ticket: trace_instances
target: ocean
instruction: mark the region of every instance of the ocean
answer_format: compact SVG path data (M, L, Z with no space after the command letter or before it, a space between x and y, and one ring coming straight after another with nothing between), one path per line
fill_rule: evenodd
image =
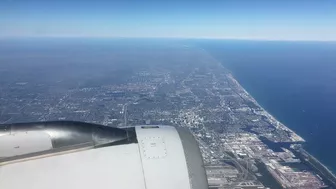
M336 174L336 42L280 42L225 40L176 40L177 42L202 48L208 52L230 70L234 76L247 91L269 112L280 121L293 130L307 141L305 149L317 158ZM62 42L55 42L54 46L42 49L31 49L29 40L24 43L20 43L19 54L29 53L31 58L35 58L33 52L37 50L49 56L55 49ZM53 61L61 62L65 60L69 60L75 52L82 52L80 44L77 39L73 43L68 42L70 47L76 47L76 51L66 50L61 56L55 57ZM99 48L95 46L91 47L92 52L88 55L81 53L88 61L92 61L92 56L106 53L106 49L112 41L100 40L102 46ZM10 48L2 48L3 55L12 56ZM129 40L123 48L128 48L127 44L134 43L134 40ZM84 44L92 42L89 41L83 41ZM121 42L125 43L116 39L115 43ZM94 61L103 62L103 59ZM155 41L151 40L151 45ZM24 65L20 65L22 70Z
M319 160L336 174L336 42L295 42L261 41L197 40L192 44L206 50L231 71L234 76L245 89L271 114L306 140L305 149Z

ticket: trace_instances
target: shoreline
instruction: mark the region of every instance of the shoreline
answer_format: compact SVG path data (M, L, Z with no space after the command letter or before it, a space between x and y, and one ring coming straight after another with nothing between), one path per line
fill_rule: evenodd
M264 114L260 114L266 116L274 125L276 129L279 129L284 130L290 132L292 136L290 137L296 137L291 139L295 140L290 142L306 142L306 140L291 129L279 121L271 114L257 102L251 94L246 91L246 90L234 77L232 73L228 73L227 75L239 88L240 89L245 93L249 100L250 100L258 106L262 111L260 111Z
M295 152L299 154L299 158L304 162L310 165L319 176L322 176L322 179L330 183L327 183L332 185L332 187L336 187L336 175L326 166L322 163L316 158L304 149L301 147L297 149L295 149Z
M209 52L202 48L201 49L202 51L210 56L225 72L227 77L231 79L239 88L239 89L243 91L248 98L250 100L256 104L262 111L262 112L266 113L266 117L277 124L277 129L281 128L286 130L293 134L297 137L298 140L295 142L303 143L304 146L306 144L306 140L298 134L293 130L288 127L282 123L271 114L263 107L259 104L255 98L242 86L234 76L234 73L230 70L225 67L222 62L213 57ZM334 175L332 171L326 166L318 160L312 155L310 154L305 150L308 154L319 162L325 168L332 174Z
M269 120L275 122L276 124L276 129L278 129L280 128L293 134L296 139L296 141L291 141L294 142L306 142L306 140L302 137L296 133L291 129L279 121L271 114L264 108L260 105L254 97L240 84L236 78L235 80L234 74L233 72L225 67L221 61L219 61L206 51L205 49L201 48L202 51L208 55L213 59L215 63L217 63L219 67L223 69L226 73L226 76L232 80L238 87L239 89L243 91L248 98L250 100L256 104L262 111ZM243 97L241 96L241 98L245 98Z
M273 121L277 124L276 127L278 129L282 129L288 131L296 137L298 139L295 141L291 141L293 142L297 142L301 143L306 144L306 140L291 129L279 121L271 114L257 102L257 101L234 77L232 72L228 73L227 74L227 75L231 80L235 82L235 83L249 98L249 100L253 101L262 111L262 112L266 113L265 116L272 121ZM321 165L328 173L332 175L336 178L336 176L330 168L329 168L320 161L315 157L307 151L305 149L301 148L304 152L305 153Z
M333 172L332 170L331 170L321 162L314 156L306 150L303 148L299 149L304 152L303 153L307 154L305 155L311 156L309 157L313 159L322 165L323 167L324 168L330 173L334 175L336 177Z

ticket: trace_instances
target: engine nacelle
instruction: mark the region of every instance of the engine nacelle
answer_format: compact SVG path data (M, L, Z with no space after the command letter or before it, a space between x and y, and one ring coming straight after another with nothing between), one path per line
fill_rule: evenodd
M121 128L117 128L79 122L58 121L54 122L22 123L16 124L0 125L0 188L13 189L47 189L72 188L90 189L94 188L105 189L115 188L120 189L202 189L208 188L205 170L198 144L190 132L183 128L177 127L156 125Z

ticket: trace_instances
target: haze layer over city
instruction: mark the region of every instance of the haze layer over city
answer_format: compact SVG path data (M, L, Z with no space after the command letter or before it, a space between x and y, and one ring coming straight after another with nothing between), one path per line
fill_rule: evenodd
M333 185L333 175L319 162L302 148L306 140L297 134L266 111L239 83L234 76L214 54L203 41L178 40L120 39L27 39L25 40L4 40L1 46L1 105L1 123L26 122L58 120L70 120L101 124L116 127L143 125L170 125L187 128L193 133L199 143L207 170L209 185L213 187L232 187L237 186L249 188L267 187L276 188L319 188ZM221 41L226 45L233 42Z
M336 172L335 128L336 65L336 2L332 0L317 1L313 0L282 1L252 0L181 0L145 1L131 0L120 1L100 0L93 1L87 0L7 0L0 3L0 124L23 122L69 120L100 124L110 127L120 127L140 125L169 125L185 128L191 132L199 143L205 164L210 188L336 188L336 179L332 172Z

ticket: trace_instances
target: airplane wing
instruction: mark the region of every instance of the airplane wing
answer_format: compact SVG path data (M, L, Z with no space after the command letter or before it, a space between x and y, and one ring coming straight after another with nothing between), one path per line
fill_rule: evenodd
M7 189L115 189L204 189L208 188L202 157L197 142L189 131L178 127L155 125L124 128L117 128L79 122L59 121L55 122L43 122L0 125L0 189Z

